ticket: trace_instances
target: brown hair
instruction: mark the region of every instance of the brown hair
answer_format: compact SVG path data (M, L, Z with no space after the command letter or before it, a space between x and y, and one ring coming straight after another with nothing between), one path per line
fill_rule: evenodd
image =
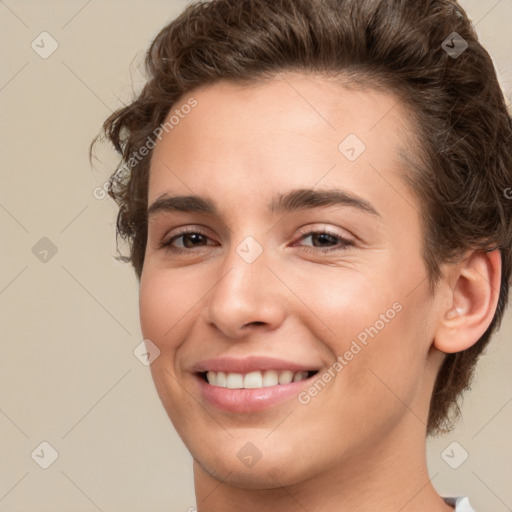
M248 83L269 79L286 70L318 73L326 76L341 77L350 84L382 88L396 94L413 112L420 165L413 165L405 178L419 199L422 211L424 238L422 250L432 290L439 278L441 263L455 260L469 249L488 251L499 248L502 258L502 276L497 310L485 334L469 349L445 357L434 387L427 429L430 434L448 430L459 411L457 400L470 383L477 359L501 321L507 301L512 262L512 202L506 192L512 184L512 123L490 56L482 47L465 11L453 0L245 0L215 0L190 4L178 18L162 29L149 48L145 61L148 80L142 91L132 103L118 110L105 121L103 131L122 157L118 170L111 176L109 192L118 205L117 235L129 242L130 256L121 259L131 262L139 279L142 271L147 235L147 196L151 150L141 158L139 151L155 138L155 129L164 123L171 108L185 93L220 80ZM453 32L462 38L456 45L469 45L460 55L450 54L449 49L455 47Z

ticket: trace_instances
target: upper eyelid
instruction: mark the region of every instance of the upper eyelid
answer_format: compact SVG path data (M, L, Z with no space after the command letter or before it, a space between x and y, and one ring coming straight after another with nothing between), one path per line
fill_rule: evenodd
M201 221L196 225L193 221L189 224L183 222L184 230L190 226L198 226L200 230L206 230L211 233L220 231L221 235L228 235L232 232L232 228L222 222L218 224L217 219L213 218L206 220L212 214L204 213L200 213L200 216L205 218L206 224L202 224ZM148 223L149 231L162 232L159 227L166 224L170 221L174 224L172 220L173 214L178 214L178 220L181 215L189 216L189 212L173 211L164 211L160 212L156 212L153 216L148 219ZM333 233L334 235L344 239L365 244L365 240L349 229L339 226L335 228L330 228L331 231L341 229L344 233ZM334 219L329 220L311 220L294 229L294 232L300 231L304 225L308 226L313 225L329 225ZM175 226L170 230L165 230L165 233L169 233L171 230L180 229L180 226ZM316 208L311 208L311 213L317 209L323 210L323 206ZM208 224L213 223L214 228L212 229ZM317 228L308 228L312 230L317 231ZM152 230L150 225L155 225ZM164 221L160 225L161 219ZM162 237L157 235L160 240ZM209 236L206 232L204 235ZM318 228L319 231L323 228Z
M296 230L300 236L318 233L325 233L342 238L347 238L342 234L336 233L334 229L328 228L327 227L311 228L312 227L306 228L301 227ZM190 226L188 225L181 228L175 228L166 233L163 238L165 238L169 233L175 229L178 229L179 231L171 236L171 238L185 234L190 233L199 233L204 235L209 236L205 231L210 231L208 228L201 226L196 227L196 225Z
M346 237L337 233L332 232L327 229L322 230L310 230L302 234L293 242L292 246L295 246L302 240L316 234L326 234L335 238L338 239L337 243L345 247L352 246L356 245L355 241L349 237ZM323 251L321 247L313 247L321 251L319 252ZM329 249L329 247L325 247L325 251Z
M299 227L299 233L293 243L294 244L309 236L316 234L326 234L339 239L339 243L347 243L354 244L354 240L341 234L337 233L333 230L328 228L304 228L302 231ZM187 234L200 234L211 240L213 239L200 228L185 226L181 230L174 234L169 236L164 236L161 244L162 246L169 245L175 240Z
M321 227L310 227L310 225L306 225L306 227L301 226L296 230L300 235L304 235L314 233L327 233L341 238L345 238L348 236L352 236L351 234L345 235L341 233L337 233L335 228L332 228L326 225L326 223L317 223L315 224ZM350 233L346 229L342 230L346 233ZM341 227L336 229L342 229Z

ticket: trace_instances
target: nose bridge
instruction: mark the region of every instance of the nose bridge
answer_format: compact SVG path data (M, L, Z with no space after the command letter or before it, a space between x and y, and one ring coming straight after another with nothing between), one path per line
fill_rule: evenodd
M237 245L230 247L229 252L225 255L220 276L209 297L206 310L207 320L230 337L238 337L247 331L243 327L249 324L261 324L274 329L284 318L284 297L280 297L280 288L273 274L267 267L269 253L253 236L248 236Z

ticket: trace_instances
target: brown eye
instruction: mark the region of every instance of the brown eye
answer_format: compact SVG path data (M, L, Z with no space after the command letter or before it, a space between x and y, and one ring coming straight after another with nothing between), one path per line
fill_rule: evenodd
M338 251L344 250L349 247L355 244L351 241L346 239L336 234L325 230L323 231L312 231L307 233L302 236L299 242L310 241L312 245L307 244L303 246L304 250L309 251L313 250L314 251L326 252L339 250Z
M181 239L181 244L178 244L179 247L188 248L192 248L196 246L202 245L202 242L206 242L207 237L199 233L187 233L174 237L173 237L169 243L175 242Z
M163 241L160 245L161 248L174 252L194 252L194 248L199 247L203 247L209 245L218 245L207 236L203 233L196 230L186 230L176 234L166 241Z

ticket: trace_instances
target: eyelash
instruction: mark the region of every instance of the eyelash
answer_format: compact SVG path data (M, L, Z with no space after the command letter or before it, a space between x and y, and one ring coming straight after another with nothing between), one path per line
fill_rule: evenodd
M306 252L317 252L326 253L334 251L343 251L355 244L353 242L342 237L338 234L327 229L321 230L315 230L307 231L301 234L299 241L303 240L308 237L312 235L320 235L324 234L329 236L337 240L339 246L330 247L326 248L313 247L309 246L302 246L302 250Z
M306 252L313 252L328 253L334 251L344 251L349 247L354 246L354 243L327 229L321 230L312 230L301 233L301 236L298 241L300 241L312 235L320 235L324 234L338 240L338 246L325 248L302 246L302 250ZM197 234L209 239L207 235L200 231L194 228L186 228L169 239L160 243L159 249L164 249L177 254L189 254L196 250L193 248L177 248L172 246L172 243L176 240L188 234Z

